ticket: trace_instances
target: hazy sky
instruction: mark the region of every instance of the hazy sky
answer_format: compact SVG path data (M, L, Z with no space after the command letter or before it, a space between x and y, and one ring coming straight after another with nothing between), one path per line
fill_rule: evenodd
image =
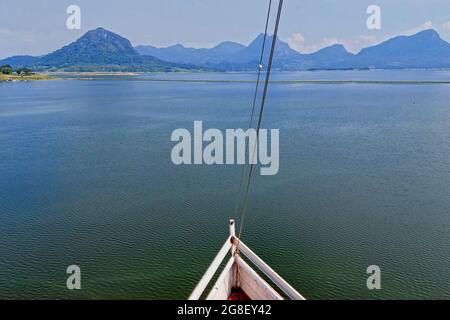
M147 44L166 46L178 43L192 47L211 47L224 40L230 40L247 44L263 31L268 0L76 0L0 0L0 58L18 54L41 55L57 49L80 37L86 31L101 26L128 38L134 45ZM365 46L375 44L392 36L400 34L410 34L429 27L436 29L444 39L450 41L450 0L286 0L280 30L280 38L301 52L310 52L334 43L341 43L354 52ZM81 6L82 19L81 30L67 30L66 25L67 15L66 10L71 3ZM382 12L382 30L367 30L367 7L372 4L380 5Z

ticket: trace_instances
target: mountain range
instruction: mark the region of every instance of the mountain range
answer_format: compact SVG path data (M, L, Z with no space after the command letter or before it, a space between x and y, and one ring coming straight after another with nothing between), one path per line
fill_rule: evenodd
M20 56L11 57L0 61L0 64L8 64L14 67L28 67L34 70L65 71L173 71L181 69L191 69L195 67L160 60L156 57L140 55L131 45L130 41L114 33L102 28L98 28L85 33L82 37L68 45L60 49L46 55L40 57Z
M227 41L209 49L187 48L180 44L164 48L159 48L148 45L132 46L129 40L102 28L98 28L88 32L74 42L60 49L46 55L38 57L26 56L15 56L0 61L0 65L9 64L15 67L28 67L34 70L95 71L139 71L143 72L189 70L233 71L254 70L259 62L264 36L260 35L247 46L238 43ZM281 70L350 69L450 68L450 44L443 40L436 31L429 29L410 36L397 36L377 45L366 48L355 54L348 52L343 45L337 44L324 48L316 52L308 54L303 54L293 49L286 43L277 38L274 62L274 68ZM266 41L265 54L265 62L268 56L273 37L269 36Z

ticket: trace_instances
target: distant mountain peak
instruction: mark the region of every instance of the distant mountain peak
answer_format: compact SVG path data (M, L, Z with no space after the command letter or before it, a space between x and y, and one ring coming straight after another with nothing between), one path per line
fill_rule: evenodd
M113 32L108 30L101 27L98 27L98 28L88 31L79 39L77 40L89 39L89 41L100 41L98 42L104 41L107 39L113 40L116 39L125 43L129 44L131 48L131 44L128 39L125 38Z
M245 48L245 46L239 43L230 41L224 41L212 48L228 48L232 47L239 48Z
M448 66L450 62L450 44L444 41L434 29L428 29L409 36L398 36L390 39L378 45L363 49L357 56L359 66L368 65L375 68L439 68Z
M106 36L104 35L120 36L113 32L106 29L102 27L99 27L88 31L85 33L84 33L82 37L97 36Z
M327 47L325 47L317 51L316 53L327 51L331 52L348 53L348 52L344 45L340 44L334 44Z
M256 37L252 42L258 41L262 41L263 39L265 34L263 33L259 33Z
M99 68L110 66L109 68L123 69L150 69L154 68L159 70L172 67L175 65L161 61L153 57L143 57L134 49L129 40L115 33L100 27L95 29L88 31L77 40L62 48L42 57L37 63L42 66L54 68L65 68L77 66L81 67L85 66L92 69L92 66Z
M248 46L248 47L261 46L264 41L264 33L260 33ZM269 33L266 37L266 46L268 43L272 43L274 35L269 35ZM277 37L276 41L280 41L279 38L280 37Z
M346 47L345 49L344 45L336 43L337 44L330 45L329 48L344 50L346 50Z
M398 36L392 38L382 43L387 43L399 40L400 39L404 41L412 41L416 40L421 41L432 41L430 42L436 41L434 42L439 41L443 42L443 41L438 32L433 29L429 29L418 32L412 35L408 35Z
M210 49L213 54L218 54L225 60L231 55L243 50L247 47L239 43L228 41L224 41L217 45L211 49Z
M112 32L102 27L97 27L97 28L87 31L90 32Z
M412 36L418 36L416 37L425 36L439 38L440 38L440 36L438 32L436 30L432 29L428 29L421 31L417 33L414 35Z
M168 47L168 48L179 49L185 49L185 46L179 43L173 45Z

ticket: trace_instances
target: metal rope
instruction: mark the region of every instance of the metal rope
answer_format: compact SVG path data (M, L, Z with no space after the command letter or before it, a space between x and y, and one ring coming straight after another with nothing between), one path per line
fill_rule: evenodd
M272 44L268 65L265 82L264 90L261 103L258 122L256 136L256 143L253 152L252 160L254 159L256 151L256 147L259 141L259 131L261 126L265 103L266 98L267 94L274 54L276 45L279 26L282 10L283 0L279 0L279 4ZM249 197L254 168L254 161L251 161L250 165L250 169L248 177L247 184L245 199L242 214L239 233L238 240L238 244L241 238L245 216L248 207ZM239 250L238 245L236 249Z
M281 15L282 10L283 0L279 0L279 4L272 44L266 75L264 90L260 108L257 128L256 137L256 143L253 150L252 161L250 161L250 168L247 183L244 205L242 213L239 234L237 240L235 255L239 255L239 245L242 233L245 216L248 207L249 197L254 167L254 159L256 152L256 147L259 141L259 131L261 126L265 103L273 60ZM270 14L271 4L272 0L270 0L267 18L262 51L261 52L261 57L254 99L250 124L250 128L252 128L254 111L256 103L260 77L262 69L262 63L264 56L264 52ZM235 215L237 212L240 192L242 188L243 177L245 172L245 164L242 170L237 202L235 209ZM240 268L238 264L236 268L235 285L236 289L240 287ZM248 152L248 147L246 143L246 157Z
M263 64L266 40L267 39L268 27L270 17L272 2L272 0L269 0L269 4L266 21L262 47L261 52L260 60L259 61L258 72L255 91L254 93L252 109L249 127L250 130L253 126L253 122L254 114L258 93L261 73L263 68L262 64ZM244 178L246 166L245 163L242 167L242 170L240 178L239 188L237 193L236 202L234 210L234 216L236 216L239 208L240 198L241 193L243 185ZM248 151L249 146L246 142L245 155L245 160L248 156L249 150Z

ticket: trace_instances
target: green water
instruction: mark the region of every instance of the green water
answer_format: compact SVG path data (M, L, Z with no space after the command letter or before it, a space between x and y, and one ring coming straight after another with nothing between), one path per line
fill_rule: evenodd
M240 170L239 166L174 166L170 159L172 130L179 128L192 129L194 120L202 120L205 128L245 128L248 123L253 83L211 83L142 81L162 77L166 79L251 80L254 75L242 74L160 75L81 81L41 81L22 83L0 83L0 298L183 299L187 297L226 238L228 219L232 217ZM243 240L308 299L393 298L450 298L450 86L446 84L335 84L275 83L270 89L263 127L280 129L280 172L277 176L256 177L244 231ZM274 75L274 80L450 80L449 72L427 71L378 71L374 72L287 73ZM66 290L66 267L73 264L80 265L82 274L82 291ZM373 264L381 266L382 290L375 292L366 288L366 268Z

